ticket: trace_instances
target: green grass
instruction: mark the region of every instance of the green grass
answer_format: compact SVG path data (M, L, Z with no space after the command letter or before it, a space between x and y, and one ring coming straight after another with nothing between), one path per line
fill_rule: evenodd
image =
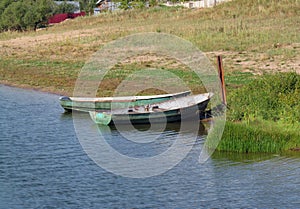
M105 96L107 89L110 93L121 84L124 79L128 80L132 80L134 78L139 80L135 81L135 86L141 84L140 88L143 88L143 82L142 80L146 77L148 77L148 82L152 82L152 83L162 87L165 86L169 86L169 90L174 89L174 93L178 91L178 82L176 82L177 79L184 84L187 88L191 90L195 93L202 93L207 91L202 84L201 80L195 72L189 69L181 64L174 61L167 60L167 63L171 63L170 65L162 63L156 63L151 61L144 63L138 62L134 62L130 64L119 64L117 65L109 71L108 71L103 80L98 92L98 96ZM141 93L145 95L150 94L161 93L153 89L149 89L149 91L142 91ZM133 76L138 75L142 70L143 74L143 78L141 80ZM125 95L132 95L132 92L124 92ZM177 68L171 67L176 64ZM133 92L137 89L132 89ZM113 80L115 82L109 82Z
M217 150L222 151L227 151L245 153L256 153L260 152L271 153L275 153L286 152L292 150L299 150L300 146L300 102L300 75L292 72L290 73L285 73L267 74L253 80L244 85L240 88L233 90L229 93L228 102L227 120L223 134L222 139L218 145Z
M225 127L224 132L221 140L217 148L218 151L225 151L243 153L279 153L288 151L300 148L300 133L299 131L300 125L295 125L281 124L273 122L260 120L256 120L249 123L244 122L236 123L227 121Z
M231 86L242 86L248 84L255 79L255 76L250 72L242 72L234 71L236 72L229 73L226 75L225 80L226 85Z
M74 62L68 62L40 60L2 59L0 57L0 61L2 65L2 68L0 68L0 80L7 84L47 91L64 94L68 93L73 91L74 85L81 67L82 63Z
M300 75L293 72L289 73L267 74L256 79L244 86L231 92L228 97L228 101L230 108L227 115L229 120L234 121L240 121L242 120L247 121L255 119L259 119L291 123L300 123Z

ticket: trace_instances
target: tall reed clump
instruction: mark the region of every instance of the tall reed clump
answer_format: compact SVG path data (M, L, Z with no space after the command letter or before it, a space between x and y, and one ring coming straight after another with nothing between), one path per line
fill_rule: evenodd
M300 133L296 130L299 130L300 126L291 128L287 128L285 131L286 126L272 122L264 121L256 121L249 123L242 122L238 123L227 121L223 134L222 139L218 145L217 150L222 151L227 151L243 153L278 153L286 151L295 149L300 147Z
M267 152L276 153L289 150L299 150L300 146L300 84L300 75L292 72L288 73L267 74L242 87L229 94L229 105L230 109L227 112L227 120L223 134L222 139L218 145L217 150L224 151L242 152L244 153Z

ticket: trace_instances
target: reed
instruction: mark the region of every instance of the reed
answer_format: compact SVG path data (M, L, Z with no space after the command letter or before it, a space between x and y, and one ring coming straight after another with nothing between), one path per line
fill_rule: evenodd
M254 121L250 123L243 122L237 123L227 121L226 123L224 132L221 140L218 145L217 150L221 151L225 151L243 153L279 153L298 149L300 146L300 140L299 125L295 126L288 125L284 125L268 121Z

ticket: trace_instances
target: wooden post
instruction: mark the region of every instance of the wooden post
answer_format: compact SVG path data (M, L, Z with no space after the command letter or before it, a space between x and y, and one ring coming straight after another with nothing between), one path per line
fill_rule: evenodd
M227 105L226 96L225 82L224 75L224 71L222 62L222 58L219 54L219 56L217 56L218 69L220 81L221 81L221 88L222 96L223 104L226 106Z

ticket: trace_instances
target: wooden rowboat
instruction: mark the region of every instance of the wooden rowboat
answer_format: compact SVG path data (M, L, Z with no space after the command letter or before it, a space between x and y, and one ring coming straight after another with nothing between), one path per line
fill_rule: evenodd
M147 96L136 96L114 97L97 97L93 98L83 97L68 97L64 96L59 98L61 106L68 112L72 110L81 111L86 112L94 110L108 110L112 108L123 108L150 104L157 103L169 100L173 98L177 98L186 96L190 94L190 91L181 92L172 94L153 95Z
M137 124L158 123L166 121L167 122L173 122L180 121L182 117L186 118L191 117L198 115L205 110L211 97L212 97L212 93L204 93L206 94L191 95L187 96L156 103L126 108L115 109L104 111L89 111L90 116L95 123L103 125L120 124L126 124L131 122L133 124Z
M113 97L71 97L63 96L59 98L60 104L67 112L73 110L87 112L93 110L102 110L114 108L123 108L143 105L156 103L169 100L173 98L177 98L186 96L190 94L190 91L181 92L172 94L153 95L147 96L135 96Z

